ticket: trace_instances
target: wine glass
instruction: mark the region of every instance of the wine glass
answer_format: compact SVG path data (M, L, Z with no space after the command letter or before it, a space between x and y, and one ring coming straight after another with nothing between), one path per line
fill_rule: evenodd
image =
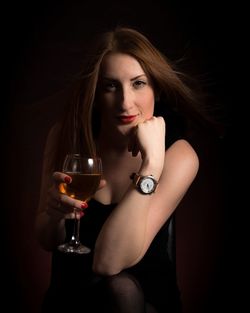
M69 196L73 198L81 200L85 202L89 201L92 196L94 195L98 188L101 179L102 173L102 163L99 157L84 157L79 154L68 154L65 158L63 166L62 172L70 176L72 179L71 183L67 184L62 182L59 186L60 192ZM75 209L74 213L75 213L73 233L69 242L67 242L58 246L58 250L62 252L68 253L85 254L91 251L89 247L87 247L80 242L79 234L80 232L80 220L76 216L80 209Z

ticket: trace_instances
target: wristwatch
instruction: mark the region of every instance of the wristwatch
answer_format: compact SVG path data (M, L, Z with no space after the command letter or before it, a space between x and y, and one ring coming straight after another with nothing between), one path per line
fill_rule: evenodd
M133 174L129 177L133 180L133 183L136 187L139 192L146 195L150 195L150 194L154 193L157 187L158 183L154 177L152 176L154 175L143 176L137 173L131 173Z

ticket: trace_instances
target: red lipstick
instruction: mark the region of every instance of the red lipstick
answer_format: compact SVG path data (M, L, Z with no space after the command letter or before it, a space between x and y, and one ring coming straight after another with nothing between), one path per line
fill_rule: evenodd
M136 119L137 115L121 115L123 116L119 116L118 119L121 123L126 124L132 123L135 119Z

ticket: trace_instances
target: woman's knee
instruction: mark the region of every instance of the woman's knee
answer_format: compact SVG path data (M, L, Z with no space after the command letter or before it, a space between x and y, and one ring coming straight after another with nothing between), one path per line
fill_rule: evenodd
M119 308L119 312L145 312L144 296L143 291L139 283L135 277L125 272L105 278L104 287L107 295L107 299L113 308Z

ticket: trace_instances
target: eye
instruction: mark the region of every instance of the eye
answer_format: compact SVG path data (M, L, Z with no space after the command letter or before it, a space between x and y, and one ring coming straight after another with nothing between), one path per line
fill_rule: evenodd
M112 92L116 91L116 90L118 86L117 82L110 80L102 80L104 81L100 81L99 86L100 86L100 90L102 90L104 92Z
M104 90L109 91L115 91L117 87L117 84L113 82L107 82L103 84Z
M143 88L146 84L146 82L141 80L136 80L133 84L133 86L137 89Z

